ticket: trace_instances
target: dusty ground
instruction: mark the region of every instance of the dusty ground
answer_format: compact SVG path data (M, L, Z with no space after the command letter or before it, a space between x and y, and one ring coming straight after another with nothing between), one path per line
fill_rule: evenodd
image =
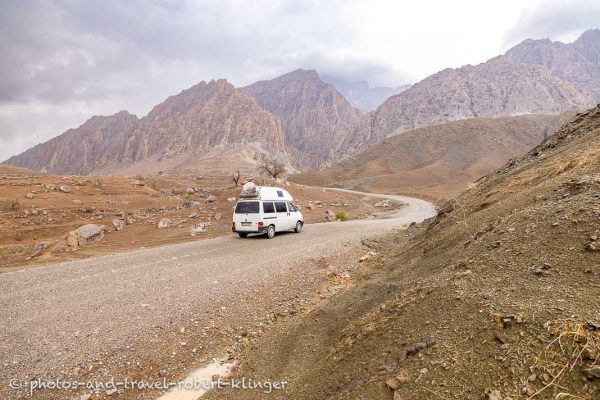
M80 259L89 257L169 244L197 240L230 234L231 215L235 202L227 199L238 196L240 188L232 185L230 177L178 177L168 176L144 177L128 177L108 176L104 177L50 176L36 174L31 171L0 165L0 272L46 263ZM386 209L373 206L378 201L358 195L324 192L319 189L294 184L276 183L287 188L301 207L307 224L326 220L325 211L347 211L350 219L370 218ZM74 250L66 245L64 238L72 230L89 223L107 226L107 234L102 242ZM179 223L182 227L175 229L158 229L157 225L161 218L168 218ZM194 224L207 224L207 231L194 237L190 236L189 229ZM115 219L122 219L127 222L126 229L116 232L111 222ZM40 243L49 247L36 256L31 257ZM196 188L197 192L185 193L187 188ZM133 185L136 180L143 181L143 186ZM213 202L206 201L211 195L217 199ZM68 193L61 191L60 186L67 188ZM312 201L314 208L309 210Z
M286 389L268 397L259 391L211 391L206 398L249 399L274 398L317 399L600 399L600 246L598 241L600 214L600 107L578 117L533 151L485 177L466 193L443 205L436 220L422 228L411 228L406 238L390 237L374 249L384 258L369 260L370 270L361 269L352 274L353 285L302 314L279 325L240 357L243 361L235 376L290 381Z

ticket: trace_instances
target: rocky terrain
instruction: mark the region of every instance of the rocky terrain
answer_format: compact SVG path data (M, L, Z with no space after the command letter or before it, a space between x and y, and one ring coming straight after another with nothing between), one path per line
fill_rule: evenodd
M528 39L507 51L505 56L516 62L543 66L553 75L572 83L588 91L593 95L596 102L600 102L600 29L592 29L584 32L576 41L568 44L548 39L536 40Z
M532 114L512 117L484 118L472 118L419 128L385 139L364 151L352 156L333 166L320 171L299 173L289 178L295 182L318 186L341 187L370 192L387 193L400 193L429 199L437 202L446 200L457 195L482 176L505 163L510 159L524 154L554 131L567 116Z
M260 106L281 118L287 146L296 166L300 169L317 169L326 165L332 161L336 150L340 143L346 136L359 117L360 111L351 106L348 102L336 89L333 85L323 82L316 71L300 69L268 81L261 81L240 89L255 98Z
M445 69L417 83L407 90L391 97L374 111L364 115L352 132L339 147L341 157L369 147L387 137L423 126L468 118L505 116L536 113L555 114L574 109L584 109L595 104L591 95L575 86L552 75L543 67L512 62L508 58L500 56L483 63L473 66L469 65L455 69Z
M8 160L8 164L56 174L107 174L111 173L130 174L155 174L161 171L177 171L181 173L196 169L201 163L204 170L210 171L210 166L217 165L217 173L222 173L237 169L248 170L255 168L256 153L268 152L289 163L284 144L283 132L278 118L260 108L253 99L223 80L202 82L167 99L156 107L146 116L140 120L124 111L109 117L93 117L82 125Z
M233 185L229 176L210 177L164 175L160 176L99 176L91 177L43 175L19 168L0 164L0 272L46 263L80 259L106 254L215 237L231 235L231 216L240 188ZM350 219L372 218L398 205L378 205L379 201L348 193L324 192L320 189L282 182L271 182L278 185L285 185L302 209L307 223L320 222L334 219L337 212L345 211ZM93 224L78 233L77 228Z
M479 180L472 188L440 207L438 216L421 227L414 227L379 241L364 241L364 253L373 255L350 266L350 274L337 294L279 323L272 331L238 351L241 364L233 373L234 377L288 381L285 391L274 392L269 398L386 399L558 399L562 398L595 399L600 398L600 282L598 234L600 179L600 106L578 115L523 157L519 157ZM208 399L263 398L261 391L215 390L206 395Z

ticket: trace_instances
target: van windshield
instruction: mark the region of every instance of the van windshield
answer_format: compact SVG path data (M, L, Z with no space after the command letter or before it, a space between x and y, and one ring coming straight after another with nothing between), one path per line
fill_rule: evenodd
M259 213L259 202L257 201L244 201L242 202L238 202L235 209L235 213L237 214L258 213Z

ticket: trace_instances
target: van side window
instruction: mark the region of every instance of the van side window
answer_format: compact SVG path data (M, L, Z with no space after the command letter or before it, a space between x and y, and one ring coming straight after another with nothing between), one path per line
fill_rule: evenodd
M279 190L277 190L277 193L278 197L284 197L283 191Z
M290 202L287 203L288 207L288 208L290 212L294 212L298 211L298 210L294 204Z
M263 210L265 214L275 213L275 208L273 202L263 202Z
M286 203L284 202L275 202L276 211L279 213L285 213L287 212Z

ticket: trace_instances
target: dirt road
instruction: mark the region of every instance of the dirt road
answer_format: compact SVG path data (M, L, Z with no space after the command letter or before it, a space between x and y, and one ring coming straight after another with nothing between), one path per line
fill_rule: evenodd
M290 267L301 268L304 261L327 254L346 243L354 243L362 237L385 232L394 227L414 221L419 222L435 214L433 206L426 201L398 196L373 195L377 197L403 201L407 203L393 218L324 223L307 225L301 234L289 233L277 235L272 241L257 236L244 239L231 236L142 250L73 262L45 266L0 274L0 341L1 383L5 388L9 379L15 377L52 376L75 366L84 366L96 355L156 338L156 329L172 324L174 316L184 319L198 310L207 309L216 304L226 304L240 301L246 294L278 275L289 273Z

